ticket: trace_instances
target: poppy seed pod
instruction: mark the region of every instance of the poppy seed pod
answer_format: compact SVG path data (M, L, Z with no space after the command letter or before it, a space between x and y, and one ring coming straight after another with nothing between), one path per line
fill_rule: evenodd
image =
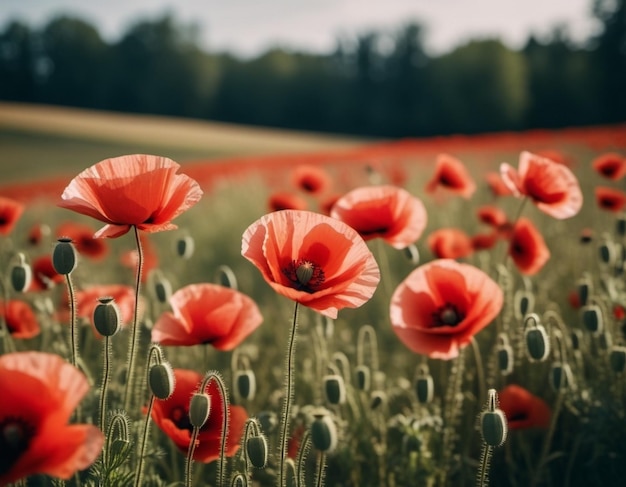
M500 342L497 346L496 349L498 368L499 372L504 376L512 374L514 363L514 355L513 350L508 341L506 335L502 334L500 337Z
M539 317L535 314L531 314L526 317L525 322L525 331L524 335L527 353L531 361L543 361L548 357L550 350L550 342L545 328L539 322ZM528 328L528 322L533 322L532 326Z
M236 290L238 289L238 285L236 276L232 269L226 265L220 265L216 272L215 278L215 282L220 285L226 287Z
M153 288L154 294L157 300L161 303L167 303L172 295L172 287L170 281L158 270L153 273L151 277L153 282Z
M528 314L533 312L534 306L534 295L532 292L524 290L516 290L514 297L516 318L521 319Z
M370 405L370 410L374 410L378 408L386 401L387 397L385 393L381 391L375 391L371 394Z
M248 486L248 482L246 478L241 474L237 474L233 479L231 485L233 487L246 487Z
M119 331L121 324L119 308L115 303L113 297L103 297L98 299L99 303L94 309L93 316L93 322L96 329L102 336L109 337L114 335Z
M337 445L337 432L335 424L330 416L326 414L322 415L317 415L314 420L311 426L311 438L313 446L318 450L329 453L335 449Z
M20 252L18 255L18 262L12 266L10 274L11 285L16 292L23 292L29 288L32 281L32 270L29 264L26 263L24 254Z
M577 288L580 305L583 306L587 305L588 299L591 293L591 285L589 280L585 278L579 280L577 284Z
M248 369L248 370L237 371L235 375L235 385L237 394L239 398L246 400L251 400L255 397L256 389L256 377L253 371Z
M614 346L611 351L609 355L609 361L611 369L616 373L623 373L626 368L626 347L622 346Z
M622 237L626 235L626 215L622 214L617 218L616 223L616 231L617 235L622 236Z
M422 404L430 403L434 396L434 381L432 376L429 372L428 366L424 365L419 367L418 376L415 381L415 390L418 401Z
M297 471L295 463L291 458L287 458L285 463L285 467L286 487L298 487L299 484Z
M55 271L59 274L64 275L68 275L75 269L77 261L77 256L76 251L71 239L64 237L58 239L52 255L52 261Z
M162 362L150 367L148 380L150 389L153 395L160 400L168 399L173 394L175 383L175 378L173 370L171 366L168 362Z
M589 305L582 308L581 313L582 320L583 324L588 331L595 335L601 333L603 329L603 320L602 313L598 305Z
M420 256L419 251L416 245L415 244L411 244L404 249L404 253L407 258L414 265L418 265L420 261Z
M480 427L483 440L488 446L495 447L501 446L506 440L508 430L507 425L506 417L504 413L497 405L497 392L493 389L489 389L489 399L487 409L480 413Z
M327 401L331 404L336 405L345 403L346 399L346 393L345 384L342 376L338 375L328 375L323 378L324 390L325 396Z
M192 395L189 410L189 419L192 426L196 428L201 428L206 422L210 414L211 400L210 396L205 393L196 393Z
M599 245L598 249L599 257L602 263L608 265L612 265L615 261L617 255L615 245L613 241L609 240L605 240L604 242Z
M358 365L355 370L355 376L357 388L362 391L368 391L371 386L371 373L370 368L366 365Z
M256 468L263 468L267 465L268 455L267 441L263 435L256 435L258 436L253 436L247 439L246 444L246 451L251 464Z
M177 240L176 245L176 251L177 255L184 259L188 259L194 254L195 244L193 238L190 236L186 236Z
M553 390L557 392L563 391L568 389L572 387L573 383L573 376L571 368L568 363L555 362L552 366L550 372L550 384Z

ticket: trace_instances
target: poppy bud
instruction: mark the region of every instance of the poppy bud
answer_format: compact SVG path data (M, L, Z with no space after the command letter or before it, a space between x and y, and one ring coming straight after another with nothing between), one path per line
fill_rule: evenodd
M257 468L263 468L267 465L268 455L267 441L263 435L259 435L257 436L253 436L247 439L246 446L246 451L252 465Z
M275 429L278 424L277 414L272 411L261 411L257 416L257 418L263 431L264 431L266 435L270 435Z
M196 428L201 428L206 422L209 416L211 403L211 399L209 395L205 393L196 393L192 395L189 411L189 419L192 426Z
M294 462L291 458L287 458L285 463L285 467L286 487L296 487L299 485L296 467Z
M517 290L514 296L515 308L515 312L518 319L521 319L528 314L533 312L534 304L534 295L532 292L524 290Z
M176 245L176 251L177 255L184 259L189 259L193 255L195 247L194 241L191 236L186 236L177 240Z
M577 288L579 300L581 306L586 306L590 293L591 289L591 285L589 280L585 278L582 279L577 282Z
M175 383L175 377L171 365L167 362L161 362L151 367L149 371L149 376L148 380L150 389L153 395L157 398L163 400L167 399L173 394Z
M12 267L10 277L13 289L17 292L24 292L29 288L32 280L32 271L30 265L26 263L24 254L20 252L18 255L19 262Z
M247 487L248 485L247 479L241 474L237 474L233 479L231 485L233 487Z
M602 333L598 336L598 343L599 347L603 350L607 350L611 347L612 343L611 335L609 333L606 332Z
M342 376L338 375L328 375L323 378L325 396L327 401L331 404L336 405L345 403L346 399L346 395L345 384Z
M98 298L99 304L94 308L93 319L94 326L100 335L107 337L113 336L119 331L121 324L119 310L112 297L103 297Z
M504 376L511 374L513 370L514 360L514 354L512 348L508 342L498 345L496 350L498 367L500 373Z
M172 295L172 287L170 281L164 276L162 272L157 270L152 273L151 278L153 285L154 294L157 300L161 303L167 303Z
M570 336L571 347L573 351L575 351L580 350L581 346L581 331L579 330L572 330Z
M76 251L71 239L66 237L60 237L58 240L53 252L52 259L53 266L56 272L62 275L68 275L75 269L77 261L77 256Z
M253 371L248 369L248 370L237 371L235 375L235 384L238 397L245 400L251 400L254 398L256 390L256 377Z
M326 414L316 415L316 416L311 426L311 438L313 446L320 451L327 452L331 452L337 447L337 432L335 424L330 416Z
M613 241L609 240L605 240L598 248L599 255L601 262L608 265L612 265L615 261L616 257L616 251L615 246Z
M550 350L550 342L546 331L543 325L539 324L537 315L531 314L526 318L526 322L533 320L535 324L533 327L526 328L525 335L526 350L530 359L533 361L543 361L548 357Z
M411 244L405 248L404 252L406 256L413 265L415 265L419 264L420 258L419 252L415 244Z
M584 307L581 311L582 317L582 321L586 329L595 335L600 333L603 329L603 319L601 311L598 305L589 305Z
M415 390L418 401L422 404L430 403L433 399L434 395L434 381L432 376L429 372L428 366L424 365L419 368L418 376L415 381Z
M381 391L376 391L372 393L370 403L370 409L373 410L377 409L379 407L385 402L387 398L385 393Z
M614 346L611 351L609 357L609 362L612 370L616 373L622 373L626 368L626 347L622 346Z
M360 365L355 368L356 384L358 389L362 391L369 391L371 384L371 373L370 368L366 365Z
M617 218L616 223L616 231L617 235L622 236L622 237L626 235L626 215L622 214Z
M573 376L570 365L566 363L555 362L552 366L550 372L550 384L553 390L557 392L568 389L572 386L573 382Z
M480 417L480 427L483 440L488 446L495 447L501 446L506 440L508 430L507 425L506 417L502 410L497 407L497 394L494 389L490 389L487 409L481 412Z
M238 285L236 277L234 273L230 267L226 265L220 265L216 271L215 282L220 285L226 287L236 290L238 289Z

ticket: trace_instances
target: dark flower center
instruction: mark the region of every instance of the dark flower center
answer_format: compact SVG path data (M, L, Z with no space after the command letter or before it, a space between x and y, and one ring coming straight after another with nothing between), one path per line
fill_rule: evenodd
M179 429L192 431L193 427L190 422L188 412L184 408L179 406L172 409L170 413L170 418Z
M16 462L28 448L35 432L35 428L21 418L9 416L3 419L0 423L0 452L3 452L0 456L0 476L9 471Z
M300 260L291 262L287 267L283 269L283 273L293 284L296 289L310 293L315 293L325 280L325 275L323 269L313 262L301 258Z
M432 313L433 323L433 327L448 326L455 326L464 320L464 315L459 311L455 305L448 303L438 308L435 312Z

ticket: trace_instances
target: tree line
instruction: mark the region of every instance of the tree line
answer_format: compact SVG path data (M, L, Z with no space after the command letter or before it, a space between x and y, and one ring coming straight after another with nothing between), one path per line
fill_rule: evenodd
M199 46L197 28L179 23L171 14L133 24L116 42L105 42L95 26L77 17L57 17L38 30L18 20L8 22L0 33L0 99L130 112L181 116L248 124L370 136L397 137L604 124L626 121L626 0L594 0L593 13L602 29L581 45L572 43L565 28L556 28L547 40L530 36L523 48L515 51L496 39L476 39L436 57L428 55L424 48L425 29L418 23L405 24L392 31L373 31L350 38L338 39L334 52L321 55L275 48L253 59L241 59L228 53L203 51Z

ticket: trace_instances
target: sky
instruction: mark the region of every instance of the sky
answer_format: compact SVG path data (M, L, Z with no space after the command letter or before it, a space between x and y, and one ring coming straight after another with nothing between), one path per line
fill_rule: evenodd
M498 37L512 48L521 48L531 32L539 36L547 36L556 24L567 24L571 39L582 41L597 30L597 25L590 16L592 0L231 0L210 1L202 0L0 0L0 29L11 19L20 19L35 27L41 27L53 16L63 14L77 16L93 24L108 41L115 41L137 20L157 17L168 11L174 13L176 20L186 24L193 22L200 26L202 47L215 51L227 50L244 57L256 56L271 47L278 46L313 52L328 53L334 48L338 37L352 37L370 30L393 30L411 21L417 21L426 26L425 45L429 54L442 54L471 39Z

